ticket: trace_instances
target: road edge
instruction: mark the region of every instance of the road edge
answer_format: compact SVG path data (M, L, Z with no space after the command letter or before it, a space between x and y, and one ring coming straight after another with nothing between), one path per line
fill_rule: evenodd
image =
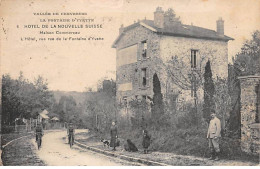
M32 132L28 132L28 135L22 136L12 140L6 143L5 145L1 145L0 156L0 166L5 166L3 165L2 156L4 151L3 151L5 147L12 143L13 142L17 140L22 139L22 138L31 136Z
M15 139L11 140L4 145L1 145L0 154L0 166L5 166L3 165L2 156L4 151L3 151L6 146L7 146L13 142L17 140L21 139L25 137L28 137L34 134L34 132L32 131L30 132L28 132L27 135L19 137ZM43 130L48 133L49 132L53 132L58 130Z
M170 166L170 165L163 163L152 161L144 159L131 157L130 156L122 155L110 152L96 148L89 146L86 145L78 142L78 141L75 140L74 143L80 147L83 148L93 151L97 153L100 153L108 156L115 157L125 160L132 162L135 162L151 166Z
M2 159L2 150L0 148L0 166L3 166Z

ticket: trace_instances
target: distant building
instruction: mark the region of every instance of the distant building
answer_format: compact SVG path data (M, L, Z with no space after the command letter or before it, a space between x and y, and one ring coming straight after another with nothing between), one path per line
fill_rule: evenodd
M209 59L211 62L211 68L213 73L213 77L219 77L226 78L228 74L228 41L233 39L225 35L224 34L224 22L221 18L216 21L216 31L191 25L184 25L175 15L174 10L168 9L165 13L159 6L154 13L154 20L148 20L144 19L126 27L121 26L119 30L119 35L113 44L112 47L116 49L116 81L117 87L116 94L117 102L126 104L133 99L144 99L153 97L153 77L155 73L158 75L161 85L163 97L167 100L170 93L177 94L178 96L175 100L175 102L186 100L192 100L191 90L184 90L178 86L177 82L174 83L168 72L167 63L176 57L189 64L189 66L183 69L183 73L193 70L197 71L198 70L203 71L206 63ZM198 97L202 97L203 95L202 91L199 91Z

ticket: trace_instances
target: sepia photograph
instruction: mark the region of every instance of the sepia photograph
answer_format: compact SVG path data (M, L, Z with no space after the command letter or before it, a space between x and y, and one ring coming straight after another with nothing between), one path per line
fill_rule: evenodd
M260 0L0 0L0 158L0 166L260 166L260 160Z

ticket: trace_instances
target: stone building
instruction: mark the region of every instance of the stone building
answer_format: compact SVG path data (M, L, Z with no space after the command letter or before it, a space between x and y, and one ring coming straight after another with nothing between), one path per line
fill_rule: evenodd
M216 22L216 31L191 25L182 24L178 17L176 17L174 12L171 8L164 12L159 6L154 13L154 20L139 20L133 24L126 27L122 25L119 30L119 35L111 47L116 48L116 85L117 83L116 97L118 102L127 104L130 100L137 99L146 99L151 101L153 97L153 77L156 73L160 81L163 97L167 102L175 94L174 102L191 101L194 96L191 91L192 84L190 78L193 73L201 77L206 63L209 59L211 62L211 67L214 78L219 77L226 78L228 75L228 41L233 39L224 34L224 22L221 17ZM175 66L171 68L170 64L175 58L180 67ZM198 98L204 97L198 85ZM183 83L187 80L187 84ZM181 77L182 73L185 76Z
M252 76L245 76L239 77L240 82L241 86L241 140L241 149L246 152L249 153L260 153L260 125L259 121L260 115L259 108L260 110L260 76L258 75L254 75L256 76L250 75Z

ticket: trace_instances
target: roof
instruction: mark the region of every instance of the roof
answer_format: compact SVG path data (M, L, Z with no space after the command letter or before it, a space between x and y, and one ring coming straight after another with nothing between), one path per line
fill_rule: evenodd
M59 115L55 113L51 112L49 112L48 116L51 118L55 117L59 118Z
M135 23L124 28L124 30L118 37L113 44L112 47L115 48L117 43L125 33L126 32L136 27L141 25L152 31L158 33L156 34L164 35L181 37L185 37L202 39L217 40L221 41L225 41L234 40L234 39L225 35L219 35L216 31L204 28L191 25L177 24L179 25L168 28L159 28L154 25L154 21L152 20L142 20L142 21Z
M40 114L45 114L45 115L49 113L47 110L43 110Z
M40 113L40 116L44 119L49 119L49 118L46 114Z
M60 120L56 117L54 117L50 120L57 121L58 121Z

